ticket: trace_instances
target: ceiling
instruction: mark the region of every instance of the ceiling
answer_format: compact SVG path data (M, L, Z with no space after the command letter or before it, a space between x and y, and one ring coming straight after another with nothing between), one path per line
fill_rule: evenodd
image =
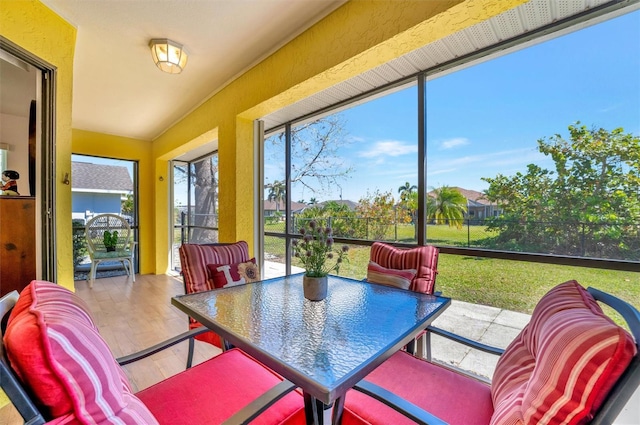
M18 116L28 118L29 114L31 100L36 99L36 70L17 58L3 51L0 51L0 75L2 78L2 84L0 84L0 113Z
M77 28L77 41L74 59L73 128L146 140L153 140L235 78L344 3L347 0L138 0L41 0ZM503 44L533 31L540 31L530 43L554 36L546 27L605 6L595 20L582 19L561 30L566 32L612 17L603 13L619 14L639 7L638 0L627 1L593 0L532 0L521 6L422 48L263 118L267 129L371 91L427 69L433 75L473 63L487 55L503 54L513 48L522 48L522 41ZM148 43L151 38L169 38L184 44L190 55L187 66L181 74L165 74L152 63ZM0 60L0 74L3 80L0 103L3 114L9 105L7 99L14 85L4 85L5 77L25 72ZM203 146L202 154L211 151L211 146ZM464 62L457 59L476 54ZM199 153L193 152L188 155L194 158ZM616 10L625 5L626 11Z
M98 1L76 0L41 0L78 29L74 60L73 103L72 128L147 140L154 139L225 85L334 10L347 0L155 0L102 0ZM184 45L189 55L188 62L182 74L168 74L160 71L153 63L148 45L151 38L169 38Z

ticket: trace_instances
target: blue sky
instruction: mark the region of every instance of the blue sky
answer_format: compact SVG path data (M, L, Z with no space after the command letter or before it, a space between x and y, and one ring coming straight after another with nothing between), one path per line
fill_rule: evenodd
M640 134L640 12L638 11L430 81L427 86L428 185L436 187L443 185L456 186L482 191L489 186L480 177L493 177L499 173L507 175L526 170L526 165L532 162L551 169L554 163L537 152L537 140L558 133L566 137L568 125L578 121L590 128L595 126L610 130L622 126L627 133ZM358 200L368 190L391 191L397 198L397 189L406 181L417 184L417 133L416 86L342 112L347 122L346 129L352 143L340 150L341 157L356 170L342 185L343 199ZM333 194L315 195L320 200L339 198L339 188ZM293 200L310 199L314 194L293 193Z

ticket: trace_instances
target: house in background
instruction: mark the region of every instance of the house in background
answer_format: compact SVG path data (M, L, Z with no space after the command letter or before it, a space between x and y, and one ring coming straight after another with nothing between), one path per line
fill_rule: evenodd
M467 212L464 218L470 220L469 224L481 224L486 218L497 217L502 213L502 209L498 205L494 204L487 199L484 193L459 187L451 187L451 189L455 190L464 196L467 202ZM435 193L431 190L427 195L435 199Z
M129 195L133 194L133 182L128 169L123 166L97 164L73 161L72 166L72 218L86 221L96 214L105 213L121 214L122 201Z
M269 200L263 201L264 215L265 218L274 217L279 213L281 218L284 219L284 216L286 207L284 201L280 200L276 202ZM308 206L307 204L291 201L291 209L293 215L299 213Z
M502 209L488 200L483 193L477 191L465 189L458 187L452 187L461 193L467 200L467 219L477 222L472 224L477 224L487 218L499 216L502 212Z

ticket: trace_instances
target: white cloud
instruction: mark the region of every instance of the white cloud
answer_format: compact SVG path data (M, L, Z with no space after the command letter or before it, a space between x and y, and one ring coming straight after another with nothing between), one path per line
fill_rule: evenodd
M430 176L449 173L457 171L457 168L450 168L448 169L444 169L438 170L431 172L426 173Z
M369 150L360 152L358 156L367 158L371 158L388 156L395 157L413 153L416 153L418 149L416 145L406 143L401 141L391 140L383 140L375 143L373 147Z
M444 161L448 166L454 165L455 166L481 163L485 167L512 164L526 164L532 162L536 162L544 158L543 154L540 154L537 150L530 148L523 148L525 149L508 150L476 155L470 155Z
M456 148L462 146L468 145L470 143L468 139L466 138L452 138L454 139L450 139L440 142L440 149L445 150Z
M367 140L363 137L351 135L346 136L346 140L350 143L359 143L364 142Z
M606 113L620 109L621 106L623 106L619 103L617 104L616 104L605 106L599 109L598 112L602 113Z

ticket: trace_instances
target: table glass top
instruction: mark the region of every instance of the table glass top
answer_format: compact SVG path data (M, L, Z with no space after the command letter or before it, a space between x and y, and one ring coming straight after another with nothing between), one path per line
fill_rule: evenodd
M331 390L379 357L437 316L449 304L449 299L329 275L328 295L325 300L314 302L304 299L301 274L251 284L175 297L172 303L243 349L251 348L282 364L285 368L318 388ZM264 359L248 351L292 381L296 381Z

